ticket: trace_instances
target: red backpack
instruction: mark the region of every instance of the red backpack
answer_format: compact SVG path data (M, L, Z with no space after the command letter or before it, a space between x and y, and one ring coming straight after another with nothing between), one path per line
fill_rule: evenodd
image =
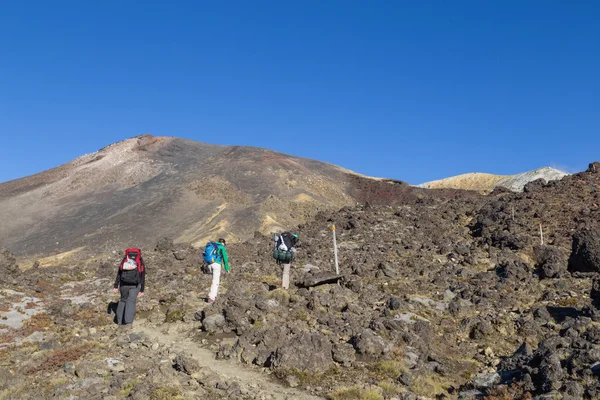
M121 272L121 284L132 285L138 285L141 281L141 274L145 271L145 266L141 254L141 250L137 248L129 248L125 250L125 255L123 259L120 264L119 269Z

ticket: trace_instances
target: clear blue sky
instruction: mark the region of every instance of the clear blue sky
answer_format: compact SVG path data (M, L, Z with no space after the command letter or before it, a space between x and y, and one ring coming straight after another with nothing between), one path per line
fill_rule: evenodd
M111 143L143 133L181 137L210 143L252 145L334 163L369 175L389 177L416 183L472 171L511 174L551 164L575 172L600 158L600 2L594 1L310 1L23 1L0 1L0 182L49 169Z

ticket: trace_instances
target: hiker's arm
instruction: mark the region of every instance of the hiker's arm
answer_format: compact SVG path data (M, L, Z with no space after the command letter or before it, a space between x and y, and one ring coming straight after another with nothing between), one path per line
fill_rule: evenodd
M146 268L144 265L144 269L140 276L141 284L140 292L138 292L144 294L145 282Z
M114 289L118 289L121 278L121 276L122 272L120 268L119 268L115 281L114 285Z
M223 265L226 272L229 272L230 268L228 259L228 255L225 247L222 247Z

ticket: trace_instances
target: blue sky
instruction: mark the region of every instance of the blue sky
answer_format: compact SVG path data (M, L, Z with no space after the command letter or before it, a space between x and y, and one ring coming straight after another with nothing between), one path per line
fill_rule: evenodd
M394 178L416 183L472 171L511 174L551 164L572 172L585 169L589 162L600 159L600 3L592 1L274 1L54 1L2 1L0 10L0 182L46 170L117 141L144 133L181 137L209 143L251 145L338 164L364 174Z

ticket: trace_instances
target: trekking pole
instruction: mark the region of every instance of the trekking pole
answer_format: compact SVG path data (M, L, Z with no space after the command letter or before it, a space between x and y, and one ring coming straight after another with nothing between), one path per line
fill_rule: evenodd
M334 252L335 261L336 275L339 275L338 256L336 238L336 234L335 225L332 225L333 238Z
M545 244L544 243L543 236L543 230L542 225L540 222L539 227L540 235L541 245Z

